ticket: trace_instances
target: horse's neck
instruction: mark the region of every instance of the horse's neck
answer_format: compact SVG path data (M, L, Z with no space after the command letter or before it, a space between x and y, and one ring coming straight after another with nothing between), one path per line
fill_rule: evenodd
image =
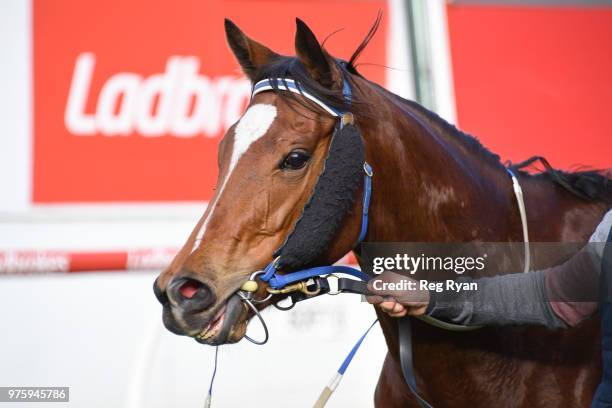
M363 124L368 156L376 172L373 179L372 220L368 236L369 241L443 242L448 241L521 241L523 237L521 220L511 178L493 154L469 145L464 137L459 137L456 130L416 104L396 99L382 91L371 96L380 111L377 119ZM584 202L564 191L548 180L521 177L531 241L585 241L592 231L580 225L596 225L608 206L601 202Z
M492 163L490 158L483 158L450 133L452 128L442 126L422 109L418 110L406 103L390 99L388 95L377 93L377 106L382 106L380 119L365 123L368 160L372 162L375 169L372 206L372 224L368 240L381 241L453 241L521 239L520 219L514 199L511 180L501 165Z

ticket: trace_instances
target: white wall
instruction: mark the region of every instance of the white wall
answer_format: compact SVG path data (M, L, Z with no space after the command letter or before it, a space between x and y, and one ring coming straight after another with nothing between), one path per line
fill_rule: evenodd
M30 200L30 193L31 99L31 59L30 0L5 0L0 3L0 49L2 53L0 60L0 212L22 211L28 207Z
M53 405L88 408L202 407L213 366L213 348L170 333L161 325L161 309L150 289L156 273L108 273L2 278L0 282L0 305L2 309L2 335L0 339L0 383L4 386L70 386L70 403ZM372 308L355 295L326 296L299 304L289 313L273 309L263 312L271 332L270 342L262 347L246 342L221 347L213 403L217 407L251 406L256 407L306 407L311 406L355 342L375 318ZM386 348L378 325L369 335L330 402L329 407L369 407ZM259 330L254 321L248 331L256 338Z

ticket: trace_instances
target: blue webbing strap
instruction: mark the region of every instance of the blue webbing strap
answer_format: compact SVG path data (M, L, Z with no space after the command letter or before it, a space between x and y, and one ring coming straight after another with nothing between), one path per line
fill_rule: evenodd
M372 174L373 174L371 166L366 162L364 164L365 177L364 175L364 189L362 217L361 229L357 243L357 245L361 243L365 238L368 228L368 223L369 207L371 195L372 185Z
M305 280L317 276L323 276L335 273L340 273L350 275L358 278L363 281L366 281L370 279L369 275L355 268L338 265L332 265L330 266L323 266L305 269L284 275L274 274L268 283L271 288L276 289L282 288L292 283Z
M348 110L352 101L352 90L348 81L345 77L343 83L343 97L345 102L345 106Z
M211 377L207 396L205 400L204 407L205 408L210 408L212 400L212 394L214 382L216 376L218 364L218 358L219 346L217 345L215 349L214 365L214 369Z
M265 282L268 282L275 276L277 271L275 266L276 260L266 266L264 270L264 274L259 279Z
M330 397L342 380L344 374L361 345L366 336L378 321L377 318L368 328L362 336L358 340L344 360L337 372L332 378L331 380L321 393L317 401L314 405L314 408L320 408L324 407Z
M376 319L358 340L351 350L345 358L338 370L338 373L342 375L344 374L361 345L363 341L370 331L378 321L378 319Z

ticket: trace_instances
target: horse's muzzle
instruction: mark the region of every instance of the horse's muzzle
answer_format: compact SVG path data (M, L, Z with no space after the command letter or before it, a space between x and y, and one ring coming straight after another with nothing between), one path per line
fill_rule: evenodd
M172 280L165 291L160 288L156 281L153 286L154 294L163 307L163 323L168 330L176 334L193 337L199 342L205 344L221 344L238 341L242 336L246 325L247 311L238 296L233 294L227 299L217 303L217 296L209 285L197 279L190 277L179 277Z

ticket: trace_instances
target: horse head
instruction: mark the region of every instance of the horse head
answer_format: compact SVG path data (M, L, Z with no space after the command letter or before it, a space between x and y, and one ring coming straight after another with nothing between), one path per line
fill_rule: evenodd
M205 344L235 343L245 336L248 321L252 314L236 293L254 271L261 270L273 260L273 255L287 240L301 218L325 167L332 139L340 121L300 93L293 93L281 90L278 82L293 81L303 90L318 95L329 107L341 109L346 102L342 92L346 81L355 81L342 62L332 57L320 44L311 30L298 18L295 40L295 57L282 56L248 37L228 19L225 24L227 40L243 71L254 84L267 78L271 83L271 91L255 93L242 117L226 132L218 147L218 177L214 196L184 245L171 264L160 274L154 285L155 294L163 305L163 322L171 332L193 337ZM337 182L349 185L348 195L332 208L320 209L321 218L305 227L316 242L302 242L297 245L319 247L304 263L310 265L333 263L353 248L360 232L361 202L353 199L361 188L360 179L341 179ZM259 285L256 296L266 297L264 285ZM345 161L350 162L355 154L348 151Z

